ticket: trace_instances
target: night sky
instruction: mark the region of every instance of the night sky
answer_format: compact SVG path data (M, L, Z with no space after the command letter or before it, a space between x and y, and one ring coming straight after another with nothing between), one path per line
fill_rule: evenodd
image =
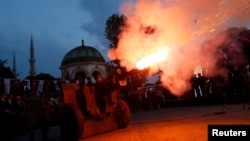
M123 0L0 0L0 59L9 61L5 65L12 68L13 55L15 54L16 58L16 66L19 79L23 79L28 76L30 67L29 60L30 55L29 52L31 36L33 37L33 43L34 41L36 63L35 64L36 74L43 73L48 73L55 77L60 77L61 73L59 68L63 57L70 50L80 45L82 40L84 40L85 45L92 46L98 49L107 60L108 41L104 35L106 20L113 14L119 14L119 7L123 2Z

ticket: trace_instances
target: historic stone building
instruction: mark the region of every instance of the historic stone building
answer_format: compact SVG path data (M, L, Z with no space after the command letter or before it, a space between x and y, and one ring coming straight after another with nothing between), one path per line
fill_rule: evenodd
M104 58L101 54L96 48L89 46L84 45L84 41L82 41L82 45L74 48L65 54L65 55L62 60L60 68L61 70L62 80L82 80L86 81L87 78L91 78L93 80L97 79L99 77L103 77L106 75L107 71L107 65Z

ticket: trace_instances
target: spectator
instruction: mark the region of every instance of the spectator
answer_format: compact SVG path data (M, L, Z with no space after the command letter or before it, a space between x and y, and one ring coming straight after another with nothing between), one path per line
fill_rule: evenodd
M18 133L23 133L24 129L23 131L25 125L24 124L24 105L22 99L22 97L20 96L16 96L15 100L13 104L15 111L16 115L15 113L15 126Z
M247 108L250 108L250 76L249 65L245 70L243 74L244 76L245 87L245 91L243 95L243 109L246 109L247 104L249 107Z
M9 141L11 139L9 134L10 132L9 128L7 128L8 126L7 121L6 123L7 119L7 105L6 101L7 95L5 92L2 92L0 95L0 136L1 140Z
M30 135L29 138L30 141L34 141L35 134L35 130L38 128L40 128L42 132L43 140L46 140L47 138L48 120L48 106L46 101L44 95L40 95L42 96L40 97L34 94L31 94L31 95L28 102L29 104L29 117L28 115L29 127L30 131L29 134ZM49 105L49 102L48 103Z
M15 124L16 110L15 112L14 101L14 96L12 94L8 94L7 96L6 105L7 117L6 122L8 123L8 127L11 132L10 134L16 134Z

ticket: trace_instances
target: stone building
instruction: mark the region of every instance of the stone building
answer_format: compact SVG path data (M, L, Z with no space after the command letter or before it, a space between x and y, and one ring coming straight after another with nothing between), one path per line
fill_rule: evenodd
M84 45L84 41L82 41L82 45L74 48L65 54L65 55L62 60L60 68L62 77L62 80L82 80L86 81L87 78L92 78L90 79L95 80L101 77L105 77L107 73L107 65L104 58L101 54L96 48L89 46Z

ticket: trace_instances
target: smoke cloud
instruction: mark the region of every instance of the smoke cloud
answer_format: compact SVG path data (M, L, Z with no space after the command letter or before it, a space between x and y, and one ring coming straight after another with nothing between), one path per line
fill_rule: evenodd
M136 68L136 62L149 54L160 50L167 47L168 49L166 60L154 64L149 66L151 75L157 72L161 71L161 81L164 87L168 88L174 95L181 95L192 87L189 82L194 75L194 69L198 64L207 70L207 75L211 76L223 73L223 69L216 67L217 60L220 59L217 52L220 45L226 42L229 37L233 37L229 30L218 36L214 36L230 27L239 27L231 31L236 34L243 30L240 27L245 27L249 24L250 14L250 4L249 0L198 0L140 0L134 1L130 0L122 4L119 11L126 16L125 24L122 28L122 32L119 36L118 48L108 51L108 56L111 60L115 59L119 59L122 66L126 67L128 71L132 69Z

